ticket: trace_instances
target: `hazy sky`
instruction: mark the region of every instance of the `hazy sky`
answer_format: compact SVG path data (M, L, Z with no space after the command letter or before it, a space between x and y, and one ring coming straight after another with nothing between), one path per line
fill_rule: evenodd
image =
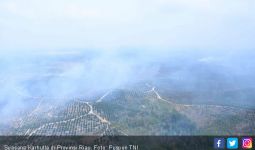
M19 114L20 108L31 106L24 102L33 96L40 97L77 97L78 94L93 95L95 91L118 88L124 85L137 82L141 79L146 80L153 79L160 70L161 60L167 66L171 64L174 69L169 72L169 77L185 77L179 86L196 88L202 79L204 85L210 87L207 83L207 78L200 78L216 72L227 86L234 81L239 81L243 87L255 86L254 77L254 52L255 26L255 0L125 0L15 0L0 0L0 118L8 118L14 114ZM201 58L195 54L195 50L203 51ZM192 74L195 67L201 74ZM191 53L185 53L179 49L191 50ZM74 49L89 50L84 52L78 51L70 51ZM172 50L176 50L182 54L176 53L177 60ZM193 67L192 63L205 65L206 67L197 65ZM31 54L30 51L37 51L36 55ZM234 77L229 80L229 74ZM113 50L127 50L117 52ZM195 61L191 58L193 54ZM164 52L158 54L160 50ZM213 50L214 55L210 54ZM253 99L250 103L254 104ZM204 68L208 69L203 72ZM67 51L59 51L64 49Z
M92 0L94 1L83 0L0 0L0 49L2 52L10 49L18 50L27 49L45 49L78 48L117 49L133 47L137 48L168 49L219 49L221 50L234 49L242 50L255 48L254 40L255 32L255 0L129 0L125 1L115 0Z

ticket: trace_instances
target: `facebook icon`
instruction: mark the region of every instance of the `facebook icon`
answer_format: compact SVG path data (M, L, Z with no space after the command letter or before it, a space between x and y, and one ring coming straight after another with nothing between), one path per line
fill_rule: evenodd
M225 147L225 139L223 138L214 138L214 148L217 149L224 149Z

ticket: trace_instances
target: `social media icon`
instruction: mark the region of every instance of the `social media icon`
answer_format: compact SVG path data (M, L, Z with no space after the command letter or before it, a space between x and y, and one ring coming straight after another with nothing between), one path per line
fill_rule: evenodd
M230 149L238 149L238 138L228 138L227 141L227 148Z
M242 138L242 148L245 149L251 149L252 147L252 138Z
M217 149L224 149L225 147L225 139L223 138L214 138L214 148Z

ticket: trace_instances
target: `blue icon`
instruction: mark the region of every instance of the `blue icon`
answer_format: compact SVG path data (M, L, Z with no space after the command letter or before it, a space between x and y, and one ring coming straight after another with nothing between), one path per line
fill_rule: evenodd
M225 147L225 139L223 138L214 138L214 148L217 149L224 149Z
M230 149L238 149L238 138L228 138L227 141L227 148Z

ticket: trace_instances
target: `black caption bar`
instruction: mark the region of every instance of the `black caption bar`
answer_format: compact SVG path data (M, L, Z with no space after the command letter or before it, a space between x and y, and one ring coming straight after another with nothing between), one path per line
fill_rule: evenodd
M209 150L214 149L214 141L215 137L205 136L101 136L103 137L97 136L34 136L30 137L24 136L0 136L0 149L3 150L151 150L172 150Z

